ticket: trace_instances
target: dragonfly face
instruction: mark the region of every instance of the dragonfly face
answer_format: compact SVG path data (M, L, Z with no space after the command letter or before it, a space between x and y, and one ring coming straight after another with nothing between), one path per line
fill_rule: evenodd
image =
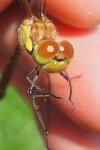
M19 29L19 40L21 47L25 49L29 52L30 52L35 61L40 65L48 72L54 73L56 72L60 72L66 69L72 58L74 53L72 45L67 41L57 41L56 36L56 31L55 27L51 21L46 18L40 19L35 18L37 17L32 17L32 18L24 20L22 24Z
M73 57L73 49L69 42L65 41L59 42L59 43L53 40L44 40L40 42L39 45L36 45L33 53L33 56L38 64L43 65L43 68L49 72L60 72L66 69L66 68L70 62L72 57Z

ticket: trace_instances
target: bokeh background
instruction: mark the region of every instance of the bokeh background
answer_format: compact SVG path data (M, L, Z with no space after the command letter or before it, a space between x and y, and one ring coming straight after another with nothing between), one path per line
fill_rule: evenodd
M35 117L31 103L30 103L28 98L26 98L26 94L28 97L27 88L27 87L25 83L26 81L26 75L33 69L28 67L29 69L30 70L25 70L27 67L28 63L25 64L24 60L23 62L23 58L28 59L24 55L22 58L21 56L15 68L15 70L13 76L13 86L12 83L8 86L6 93L4 97L0 102L0 150L44 150L45 148L43 140L43 138L37 125ZM22 20L23 16L20 21L15 18L21 14L22 14L19 10L15 11L14 12L15 8L12 11L13 6L9 6L8 9L4 10L0 15L0 27L4 27L3 30L0 30L0 71L1 75L2 73L5 69L5 68L9 61L9 59L14 51L14 47L12 47L13 39L14 39L13 35L17 33L16 30L18 26ZM17 85L21 85L20 89L14 87L15 83ZM12 40L11 44L9 40L10 36ZM16 5L18 4L14 4L14 7L20 7ZM20 78L23 73L24 72L24 77ZM12 26L12 20L14 20L14 24ZM21 64L21 68L19 68L20 63ZM26 62L30 62L31 61L27 60ZM21 94L23 92L24 96ZM6 16L9 14L9 17ZM24 71L21 69L24 68ZM14 16L12 14L13 12ZM22 90L25 89L24 91Z
M42 140L42 136L41 136L35 120L35 116L33 114L31 106L25 98L26 97L21 96L17 90L12 86L8 86L7 91L5 96L0 102L0 150L44 150L45 148Z

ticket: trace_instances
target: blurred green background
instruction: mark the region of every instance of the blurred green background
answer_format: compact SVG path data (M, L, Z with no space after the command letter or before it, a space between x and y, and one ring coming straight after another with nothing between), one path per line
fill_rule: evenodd
M39 129L38 129L34 118L33 113L29 104L25 100L25 98L20 95L14 87L10 86L9 86L7 90L6 95L3 100L0 101L0 150L45 150L45 148L41 137L39 133Z

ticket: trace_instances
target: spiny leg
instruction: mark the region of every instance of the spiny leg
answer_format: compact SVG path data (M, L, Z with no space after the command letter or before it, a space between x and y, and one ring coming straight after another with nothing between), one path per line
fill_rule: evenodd
M38 81L38 79L40 68L37 67L34 69L28 74L27 79L28 80L30 84L28 90L29 95L32 95L34 90L35 88L36 90L35 84L36 86L36 81Z
M20 54L20 50L19 47L17 47L14 53L11 57L8 64L7 65L3 74L0 81L0 99L4 97L6 89L12 76L14 70L17 60L18 59Z
M61 72L60 74L64 79L68 81L70 89L69 100L72 104L73 106L73 111L75 108L73 102L71 98L72 98L72 88L71 81L69 77L67 72Z
M40 0L41 4L40 3L41 7L40 5L40 12L42 18L46 13L46 0Z
M82 76L82 74L78 74L80 75L76 75L70 78L70 80L77 79L81 78Z
M31 71L27 77L27 81L28 80L30 84L28 90L29 95L31 95L35 98L42 97L46 97L51 95L43 93L46 91L44 90L42 90L37 84L38 79L39 81L39 73L41 68L37 67L36 68L32 70L32 73ZM35 94L36 90L40 92L41 93L36 94L36 92Z
M39 1L35 0L29 0L30 5L34 14L39 18L43 18L41 17L45 16L46 12L46 0L37 0Z
M62 77L68 81L70 89L69 100L71 102L73 106L73 112L75 109L74 104L71 98L72 98L72 90L71 79L73 78L70 79L67 72L61 72L60 74ZM50 79L46 71L46 74L48 78L49 83L50 83ZM80 78L82 76L79 75L77 76L74 77ZM50 85L50 90L51 88L51 83ZM61 97L58 98L61 99ZM57 99L57 96L56 97Z
M61 97L56 96L50 92L48 92L44 89L38 86L36 83L38 81L40 69L42 69L40 67L36 67L36 68L32 70L32 73L31 71L27 77L28 82L29 80L30 85L28 90L30 95L32 94L33 95L34 94L34 97L47 97L51 96L57 98L57 99L61 99ZM39 94L35 94L37 93L33 94L35 93L33 91L37 90L41 93Z

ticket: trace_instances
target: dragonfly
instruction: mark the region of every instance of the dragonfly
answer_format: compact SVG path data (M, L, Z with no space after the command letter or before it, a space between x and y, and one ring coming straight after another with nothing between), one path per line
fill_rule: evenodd
M40 87L37 83L38 82L40 73L42 69L48 74L54 73L58 73L69 83L70 91L69 96L69 100L73 105L72 96L72 87L70 77L69 77L67 72L65 71L70 63L74 55L74 50L72 45L69 41L63 40L64 41L59 41L57 34L56 28L54 24L46 15L46 0L37 0L39 1L33 0L17 0L20 4L24 12L26 17L19 26L18 29L18 43L16 49L14 53L11 57L9 63L6 68L4 72L0 81L0 98L1 98L5 95L5 91L13 73L14 68L22 50L28 51L27 52L27 54L31 56L36 63L37 65L26 77L29 83L28 92L31 96L33 100L33 105L37 116L39 120L43 130L45 134L45 138L47 149L48 150L50 150L48 144L48 124L49 120L47 119L46 118L46 123L44 123L39 110L39 104L37 104L37 100L38 98L42 98L44 102L48 105L49 105L48 100L49 97L54 97L55 99L59 99L63 98L56 95L55 95L49 91L48 93L44 88ZM48 108L47 115L50 115L49 114L49 110ZM49 118L48 116L46 117Z

